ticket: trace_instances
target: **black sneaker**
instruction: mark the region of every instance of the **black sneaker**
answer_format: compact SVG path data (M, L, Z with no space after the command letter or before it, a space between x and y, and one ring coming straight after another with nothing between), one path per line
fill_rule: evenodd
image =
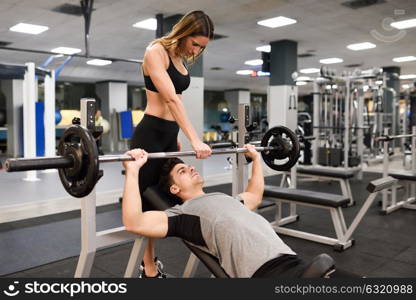
M158 272L158 273L156 276L152 277L146 276L144 268L144 262L142 261L140 266L139 269L139 278L167 278L167 274L163 272L163 264L156 256L154 261Z

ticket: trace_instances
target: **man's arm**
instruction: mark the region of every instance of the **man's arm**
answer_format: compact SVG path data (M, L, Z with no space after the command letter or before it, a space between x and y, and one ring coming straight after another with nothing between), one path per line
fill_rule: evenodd
M138 149L127 152L126 154L131 155L136 161L123 162L126 171L122 205L122 216L123 224L127 231L154 238L162 238L166 236L168 228L168 218L165 212L161 211L154 211L142 212L142 203L138 183L138 178L141 166L147 161L147 153L139 149Z
M256 151L254 145L246 145L244 146L250 150L246 154L246 156L252 159L252 174L250 179L249 179L246 191L238 195L244 200L244 204L251 210L255 210L262 201L264 189L264 179L260 154Z

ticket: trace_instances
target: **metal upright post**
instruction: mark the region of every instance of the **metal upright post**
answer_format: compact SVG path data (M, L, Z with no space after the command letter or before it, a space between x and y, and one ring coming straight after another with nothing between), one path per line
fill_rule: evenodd
M320 112L319 107L321 94L320 91L319 84L315 81L313 84L313 135L316 139L312 141L312 164L317 166L318 162L318 144L320 143L319 136L319 130L320 120L319 116Z
M23 132L24 158L31 158L36 157L36 136L35 105L36 100L35 83L35 63L26 63L26 67L27 69L24 76L23 89ZM38 181L39 179L37 176L37 171L27 171L24 180L27 181Z
M360 84L358 88L358 97L357 118L357 153L360 160L360 170L357 175L357 179L362 180L363 178L363 163L364 141L364 128L363 130L364 122L364 93L362 84Z
M347 78L345 83L346 85L345 107L344 118L344 148L344 168L348 168L349 164L348 163L349 152L350 144L349 146L350 140L349 142L350 126L350 91L351 87L349 78Z
M81 198L81 250L75 274L76 279L77 278L89 277L94 260L97 247L96 234L96 191L95 188L88 196ZM81 101L81 125L88 129L95 124L95 99L82 98Z
M45 137L45 156L56 156L56 141L55 118L55 72L51 69L50 74L45 75L45 95L44 99L45 107L44 117ZM51 169L47 170L42 171L46 173L56 172L56 169Z

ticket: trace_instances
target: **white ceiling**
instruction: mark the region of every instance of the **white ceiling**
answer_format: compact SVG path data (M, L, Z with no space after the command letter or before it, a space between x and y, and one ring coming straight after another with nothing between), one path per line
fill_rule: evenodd
M269 82L268 78L253 78L236 75L235 70L249 67L244 65L244 61L261 57L254 47L277 40L288 39L298 41L298 54L314 51L315 56L299 59L298 68L319 67L319 58L340 57L344 59L343 63L330 66L340 71L349 70L345 65L358 63L363 64L361 68L397 65L401 67L401 74L416 73L416 62L394 63L391 58L401 56L416 55L416 28L401 31L383 26L383 21L407 19L416 17L416 0L387 0L383 3L359 9L350 9L340 4L347 0L171 0L95 0L90 31L90 55L125 58L142 59L146 47L156 34L152 31L134 28L132 24L160 13L167 17L174 14L182 14L195 9L204 10L215 22L215 32L229 37L211 42L204 56L204 69L205 85L207 89L248 88L253 91L265 91ZM64 14L52 11L54 7L67 3L79 6L79 0L0 0L0 41L12 42L11 47L48 51L59 46L64 46L84 49L84 17ZM105 67L86 66L84 58L74 58L62 71L61 78L77 81L124 80L133 83L142 83L143 79L136 64L121 62L117 62ZM47 55L0 50L0 62L21 64L30 61L40 64L47 59ZM297 23L289 26L273 29L257 25L256 21L281 15L296 19ZM29 35L9 31L9 28L20 22L49 26L49 30L39 35ZM347 44L369 41L377 45L375 49L360 51L353 51L346 49ZM220 67L224 70L212 71L212 67ZM374 37L373 31L379 32L379 37ZM62 60L50 66L57 67Z

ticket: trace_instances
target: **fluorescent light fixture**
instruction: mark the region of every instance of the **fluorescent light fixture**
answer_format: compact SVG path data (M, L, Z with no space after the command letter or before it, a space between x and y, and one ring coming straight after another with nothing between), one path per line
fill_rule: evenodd
M261 59L253 59L255 60L251 60L245 61L246 66L247 65L256 66L261 65L263 64L263 60Z
M302 69L301 68L300 73L307 74L317 73L321 71L320 70L319 68L304 68L306 69Z
M107 65L112 64L112 61L110 60L95 59L91 59L93 60L90 60L86 62L88 65L103 66Z
M408 29L406 28L416 27L416 18L412 19L409 19L396 22L393 22L389 25L391 26L398 29Z
M374 82L376 83L375 84L379 85L383 84L383 81L382 80L378 80Z
M306 76L300 76L295 79L298 81L309 81L312 79L310 77Z
M416 60L416 57L414 56L405 56L403 57L398 57L391 59L395 62L405 62L412 61Z
M145 29L152 30L156 30L157 28L157 20L154 18L150 18L136 23L132 25L133 27Z
M251 75L253 71L251 70L239 70L235 72L237 73L235 74L242 75Z
M347 46L348 49L356 51L369 49L377 47L376 46L376 45L372 43L368 42L365 42L361 43L351 44Z
M301 81L297 81L296 84L298 86L306 85L307 83L308 82Z
M275 28L293 24L297 22L296 20L282 16L277 17L263 20L257 22L257 24L268 27L273 28Z
M262 45L264 46L260 46L256 47L256 50L262 52L270 52L271 50L271 46L269 45Z
M412 86L409 84L403 84L402 87L404 89L408 89Z
M30 34L36 35L48 30L49 28L50 27L39 25L37 25L25 23L18 23L18 24L8 29L11 31Z
M261 71L257 71L257 77L270 76L270 72Z
M399 78L402 79L416 79L416 74L408 74L404 75L400 75Z
M59 47L51 50L51 52L61 54L67 55L71 55L82 52L80 51L82 50L77 48L63 47Z
M342 63L343 61L343 59L339 58L327 58L325 59L321 59L319 62L323 64L329 64Z

